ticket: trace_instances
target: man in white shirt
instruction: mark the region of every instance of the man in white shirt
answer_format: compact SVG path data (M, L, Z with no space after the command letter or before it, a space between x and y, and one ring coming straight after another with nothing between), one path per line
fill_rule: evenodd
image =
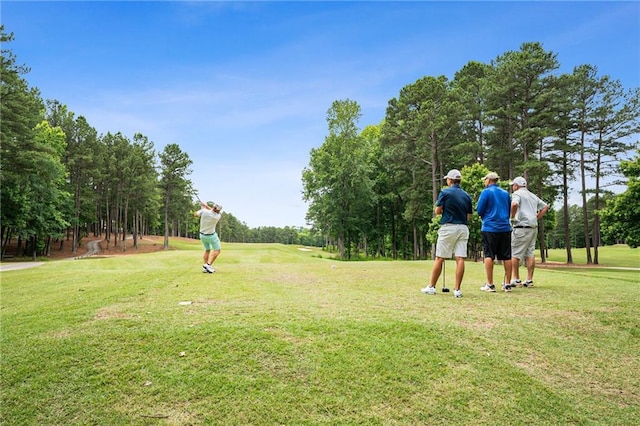
M515 177L511 183L513 190L510 216L513 228L511 240L512 248L512 279L511 286L523 287L533 287L533 277L535 266L535 246L537 235L538 222L547 212L550 207L534 194L527 189L527 181L522 177ZM520 260L525 260L527 269L527 278L523 284L519 277L519 264Z
M203 262L202 273L213 273L217 270L211 266L221 252L221 243L216 231L216 226L221 217L222 206L221 206L210 201L206 203L200 201L202 208L195 212L194 216L200 218L200 239L204 247Z

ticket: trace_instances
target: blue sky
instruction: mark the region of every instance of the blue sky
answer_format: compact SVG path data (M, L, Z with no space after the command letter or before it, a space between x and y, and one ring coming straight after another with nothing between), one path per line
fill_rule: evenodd
M327 133L326 114L334 100L352 99L362 107L361 128L382 121L388 101L397 96L403 87L426 75L451 77L470 60L489 62L509 50L518 50L523 42L541 42L546 50L557 53L562 73L582 64L596 65L601 75L609 74L627 88L640 87L640 3L636 2L295 2L189 2L185 1L107 2L79 1L17 2L4 0L0 7L5 31L14 33L15 41L8 46L31 71L25 77L31 86L39 88L44 99L58 99L77 115L83 115L99 133L121 132L130 138L139 131L153 141L158 152L168 143L178 143L193 161L191 178L202 197L222 204L226 210L250 226L304 226L307 207L302 200L301 172L308 165L310 149L321 146Z

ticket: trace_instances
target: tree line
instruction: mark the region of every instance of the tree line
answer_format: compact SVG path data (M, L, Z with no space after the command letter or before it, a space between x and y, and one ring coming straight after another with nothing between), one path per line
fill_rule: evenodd
M597 247L603 242L638 242L637 229L624 223L640 223L628 201L638 199L635 192L612 197L601 180L617 172L621 160L637 145L639 102L638 88L626 91L618 81L598 74L592 65L577 66L571 74L556 74L559 65L555 53L545 51L539 43L524 43L519 51L507 52L489 63L469 62L449 81L445 76L422 78L402 88L398 96L390 100L382 123L359 130L360 106L353 100L335 101L327 112L328 133L322 146L311 150L309 165L302 172L303 198L310 203L306 218L313 228L249 227L227 211L218 225L223 242L271 242L329 247L345 259L363 256L420 259L429 256L437 222L432 208L447 168L462 168L468 191L478 197L480 177L491 168L505 180L519 174L528 178L530 189L552 204L558 198L563 203L558 216L547 215L540 234L540 247L564 247L571 263L571 248L586 247L589 262L598 263ZM105 235L105 242L126 250L128 237L136 248L140 235L164 235L167 249L169 236L197 237L198 228L192 212L200 207L193 198L189 155L173 142L158 153L149 138L138 132L130 138L119 132L99 134L83 116L74 113L58 100L42 100L38 88L30 87L24 76L30 69L17 63L14 54L5 46L14 38L0 26L1 55L0 188L2 257L10 241L17 239L18 254L46 255L57 245L70 244L75 253L85 237ZM637 169L632 162L622 169L629 180L629 190L637 190ZM568 191L572 186L582 194L582 206L568 206ZM611 222L602 226L600 217L608 217ZM610 213L603 207L610 201Z
M57 100L43 100L38 89L30 86L23 76L29 72L29 67L17 64L15 54L5 46L14 39L0 26L2 49L0 68L1 85L0 158L0 212L2 249L0 256L5 257L7 248L12 241L17 241L17 255L48 255L54 248L70 244L72 253L76 253L84 237L104 235L106 244L127 249L126 239L133 239L133 247L137 249L139 237L145 235L164 235L164 248L168 248L169 236L197 237L198 224L192 213L200 207L194 200L192 183L189 179L192 161L177 143L170 143L160 152L156 151L153 142L145 135L136 132L131 139L120 132L99 134L82 115L77 115ZM279 242L291 244L322 245L320 237L300 228L250 228L228 212L218 224L223 241L254 242Z
M618 80L598 74L597 67L587 64L574 67L572 73L557 73L560 65L556 54L545 50L539 42L522 43L519 50L506 52L488 63L470 61L450 80L444 76L426 76L402 88L397 96L389 101L383 122L360 129L361 107L351 99L334 101L327 113L328 134L320 147L311 150L309 163L302 173L304 199L310 204L306 219L328 239L342 258L383 256L392 258L421 259L433 253L434 233L438 226L433 210L446 171L455 168L463 170L463 187L476 199L482 188L481 179L488 170L497 172L504 183L518 175L527 178L529 189L550 204L560 201L559 217L548 215L539 228L539 244L545 261L545 248L549 246L566 248L567 262L573 263L571 248L586 248L587 263L598 263L598 247L605 241L637 241L638 236L628 235L626 226L602 225L601 216L614 221L616 214L605 214L606 201L615 199L606 187L613 181L619 183L621 160L628 159L638 145L637 137L640 131L640 92L638 88L625 89ZM470 241L471 253L479 247L479 219L475 216ZM568 204L572 188L580 194L583 205L575 207ZM634 182L633 167L627 167L626 177Z

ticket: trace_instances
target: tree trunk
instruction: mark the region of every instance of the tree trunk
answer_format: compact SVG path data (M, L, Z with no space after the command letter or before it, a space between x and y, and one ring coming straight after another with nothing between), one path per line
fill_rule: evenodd
M563 161L563 201L564 233L564 239L566 251L566 260L567 264L573 264L572 254L571 249L571 237L570 232L568 196L568 163L565 151Z
M126 252L127 244L126 245L126 240L128 221L128 211L129 197L127 197L125 201L124 211L123 224L123 252Z
M585 245L587 260L587 264L592 264L592 261L590 245L589 232L590 228L588 222L587 198L586 189L586 181L585 136L582 132L581 138L580 161L581 181L583 214L584 234Z
M80 200L80 184L76 182L75 187L74 212L74 221L72 235L72 253L76 255L79 243L79 234Z
M337 240L338 249L339 251L339 255L340 259L344 259L345 253L345 249L344 244L343 237L344 236L340 235Z
M133 229L133 246L137 251L138 247L138 242L139 222L139 213L137 209L136 208L134 212Z
M37 259L37 237L35 234L32 238L32 257L33 261L36 261Z
M539 235L538 234L539 240L539 244L541 256L541 262L544 263L546 262L547 256L546 248L545 233L544 223L545 222L541 221L538 229Z
M416 222L414 219L413 224L413 260L418 260L418 227L416 226Z
M439 180L437 176L439 163L438 158L438 148L436 145L432 150L431 164L432 180L432 218L436 217L435 211L435 207L438 197L439 186L438 183ZM436 245L432 243L431 248L431 258L435 260L435 251Z
M602 134L600 134L598 140L599 140L596 158L595 183L594 208L593 228L592 239L593 237L594 256L593 260L594 264L599 264L598 253L598 249L600 242L600 226L599 221L600 199L599 195L600 185L600 180L602 160Z
M164 221L164 241L163 248L164 250L168 250L169 246L169 194L169 190L168 189L165 198Z

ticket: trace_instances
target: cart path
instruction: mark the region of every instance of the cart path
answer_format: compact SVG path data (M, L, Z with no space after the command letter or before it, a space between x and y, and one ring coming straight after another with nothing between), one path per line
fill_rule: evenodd
M18 270L31 268L43 265L48 262L2 262L0 265L0 272L14 270ZM92 240L87 243L88 250L85 254L78 256L65 259L63 260L75 260L95 255L100 253L100 247L99 245L102 240Z

